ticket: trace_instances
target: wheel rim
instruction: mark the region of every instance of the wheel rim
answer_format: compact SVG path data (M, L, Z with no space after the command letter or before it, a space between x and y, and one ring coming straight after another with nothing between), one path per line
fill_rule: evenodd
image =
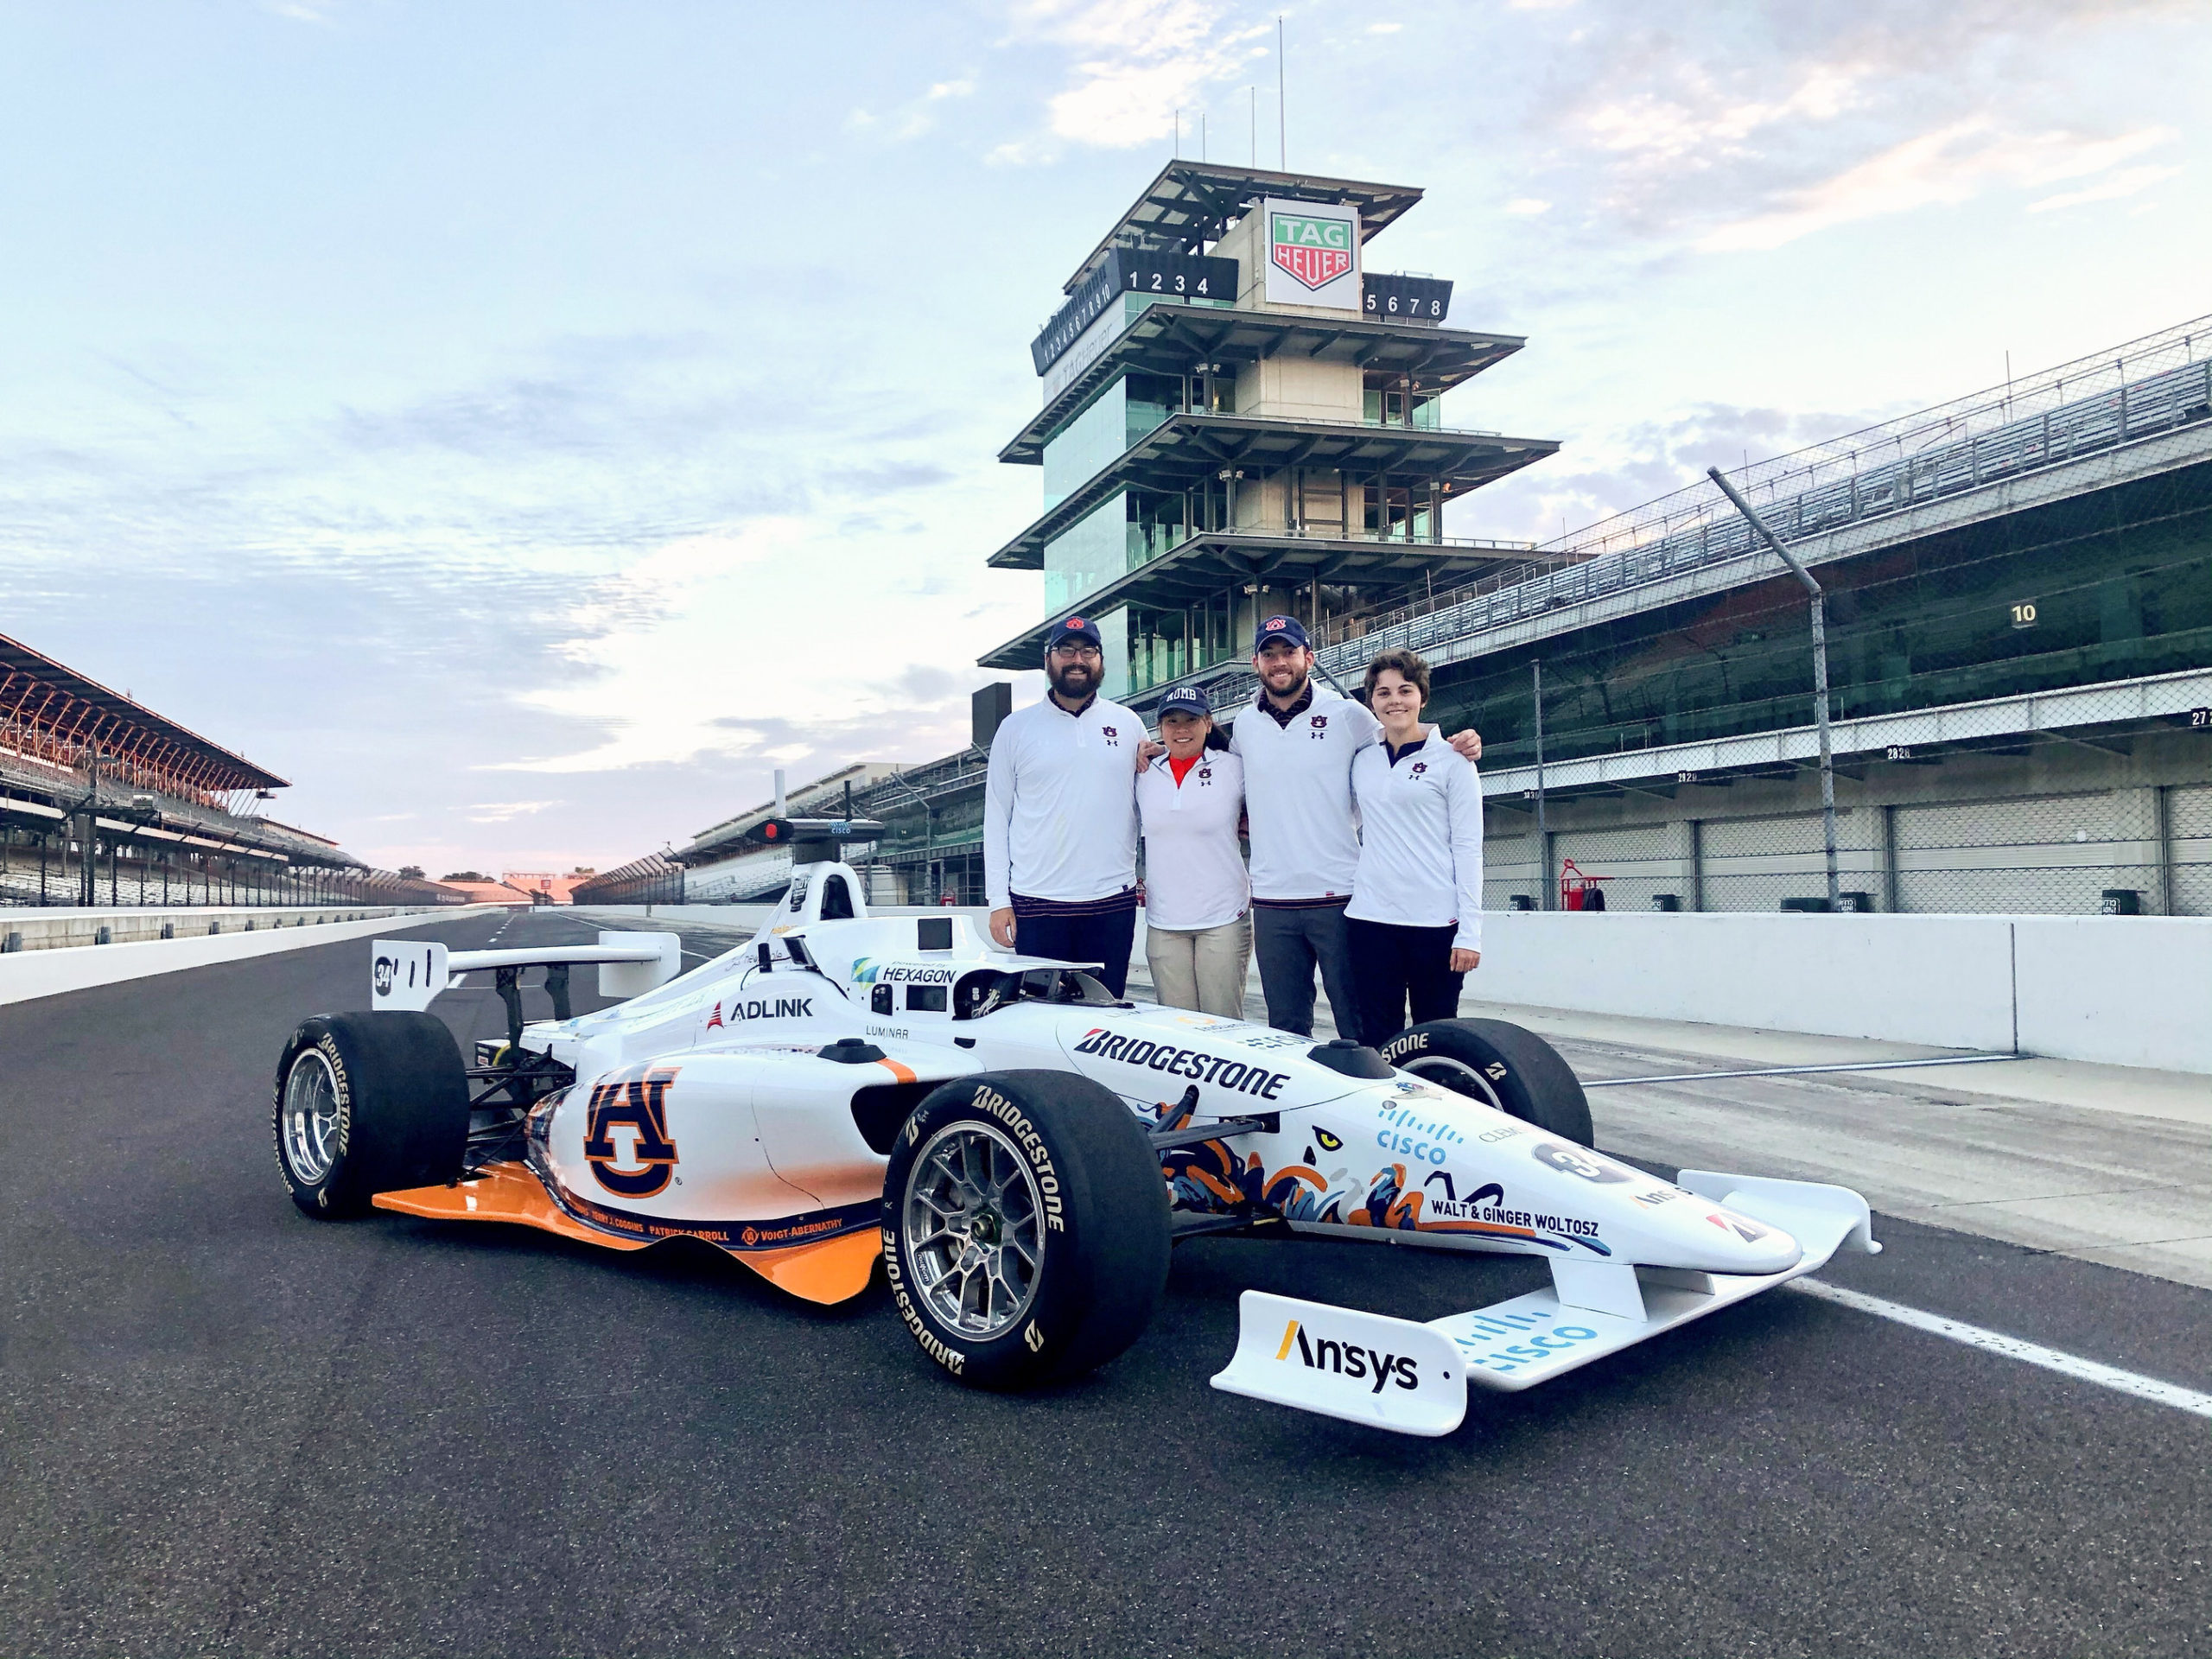
M1453 1092L1473 1099L1491 1108L1510 1114L1510 1109L1483 1073L1469 1063L1441 1055L1426 1055L1402 1065L1397 1068Z
M326 1057L311 1048L296 1058L286 1081L283 1120L286 1157L296 1176L307 1185L317 1185L329 1174L338 1155L340 1112L334 1075Z
M1027 1160L1007 1138L988 1125L961 1122L940 1130L921 1148L908 1179L901 1224L906 1253L923 1299L940 1324L963 1335L989 1340L1020 1321L1034 1299L1043 1251L1043 1205Z

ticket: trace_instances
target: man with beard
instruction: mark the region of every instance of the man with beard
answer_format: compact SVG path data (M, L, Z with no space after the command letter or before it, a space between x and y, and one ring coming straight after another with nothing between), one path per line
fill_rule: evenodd
M1294 617L1275 614L1260 621L1252 664L1262 684L1254 702L1238 713L1230 728L1230 747L1243 761L1249 840L1255 948L1270 1027L1306 1035L1312 1033L1317 964L1339 1034L1362 1040L1344 913L1361 853L1351 780L1353 755L1378 739L1380 722L1365 707L1311 683L1314 658L1306 629ZM1451 747L1471 762L1481 753L1479 735L1464 730L1449 740Z
M1124 993L1137 903L1135 785L1146 731L1136 715L1097 696L1103 670L1102 638L1095 623L1079 615L1055 623L1048 634L1044 664L1051 687L1046 698L1006 718L990 745L984 816L984 847L990 936L1001 947L1029 955L1103 964L1100 978L1117 998Z

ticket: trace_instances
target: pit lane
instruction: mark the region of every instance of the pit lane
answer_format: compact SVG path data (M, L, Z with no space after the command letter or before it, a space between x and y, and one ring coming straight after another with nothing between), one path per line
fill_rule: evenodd
M1097 1376L1040 1397L1000 1399L949 1385L889 1316L879 1292L845 1311L798 1306L702 1247L620 1256L526 1231L383 1216L345 1226L308 1222L282 1197L267 1146L268 1076L282 1038L304 1014L366 1007L366 947L357 941L0 1007L0 1143L12 1181L0 1218L0 1643L11 1652L180 1651L1162 1654L2190 1652L2212 1643L2208 1425L2191 1416L1797 1294L1763 1297L1522 1395L1479 1398L1447 1440L1408 1440L1217 1394L1205 1382L1234 1346L1236 1293L1248 1286L1426 1319L1533 1288L1541 1264L1437 1259L1396 1249L1198 1239L1179 1248L1166 1305L1144 1341ZM2200 1389L2212 1380L2212 1293L1976 1236L1882 1218L1887 1254L1832 1264L1827 1281ZM460 948L588 939L580 919L542 913L416 929ZM496 998L472 989L438 1005L464 1039L500 1028Z

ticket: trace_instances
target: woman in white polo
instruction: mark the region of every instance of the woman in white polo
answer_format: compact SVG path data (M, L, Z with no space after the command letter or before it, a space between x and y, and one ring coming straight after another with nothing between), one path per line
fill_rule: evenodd
M1465 974L1479 964L1483 874L1483 803L1477 770L1418 718L1431 690L1428 669L1414 652L1395 649L1381 652L1366 671L1367 703L1381 724L1381 741L1357 751L1351 778L1363 828L1361 849L1346 918L1351 969L1358 990L1362 1039L1377 1047L1406 1028L1408 1001L1413 1023L1455 1017Z
M1250 888L1237 832L1243 809L1243 761L1226 749L1208 747L1213 729L1208 697L1201 688L1183 685L1170 691L1160 703L1160 734L1167 747L1138 776L1137 803L1145 844L1146 955L1160 1003L1241 1020L1250 944Z

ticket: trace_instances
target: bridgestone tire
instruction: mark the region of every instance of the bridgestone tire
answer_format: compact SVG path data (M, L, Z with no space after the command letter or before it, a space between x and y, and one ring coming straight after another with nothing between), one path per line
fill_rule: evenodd
M1391 1065L1478 1099L1552 1135L1586 1147L1592 1144L1594 1132L1586 1096L1578 1078L1559 1053L1536 1034L1505 1021L1454 1018L1416 1025L1384 1045L1380 1052Z
M374 1193L449 1182L461 1174L470 1121L467 1080L459 1048L442 1020L424 1012L323 1014L303 1020L286 1045L277 1066L272 1109L272 1135L279 1172L292 1201L309 1217L334 1220L364 1214ZM299 1071L299 1101L328 1097L324 1134L302 1141L299 1112L288 1115L286 1097Z
M894 1310L925 1352L964 1384L1012 1391L1083 1374L1116 1357L1144 1332L1166 1285L1171 1244L1169 1198L1159 1160L1128 1105L1101 1084L1066 1072L1037 1070L987 1073L947 1084L931 1093L897 1133L886 1175L882 1230L887 1274ZM968 1204L950 1173L965 1153L982 1159L1007 1192L1004 1203ZM1006 1262L1017 1294L1002 1302L982 1268L962 1274L952 1260ZM1034 1236L1040 1257L1026 1271L1002 1241ZM965 1304L979 1281L987 1303L972 1313Z

